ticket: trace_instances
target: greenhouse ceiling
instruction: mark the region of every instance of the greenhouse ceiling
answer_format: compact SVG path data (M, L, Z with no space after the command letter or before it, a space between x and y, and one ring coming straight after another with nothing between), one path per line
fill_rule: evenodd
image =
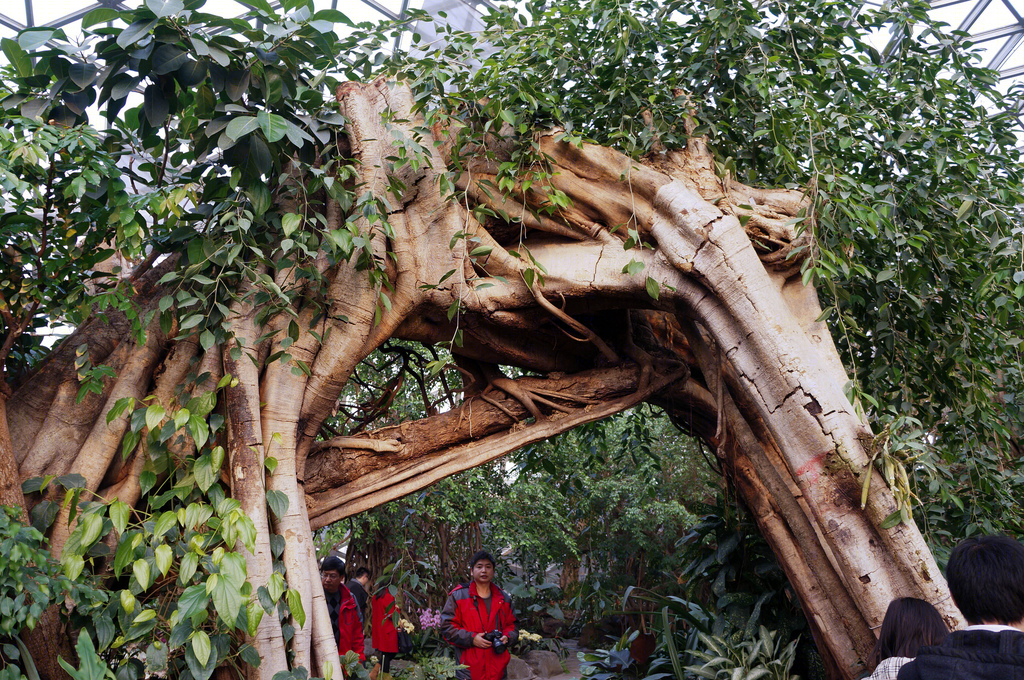
M70 39L81 32L81 19L91 11L99 8L128 9L142 4L142 0L4 0L0 5L0 37L11 37L25 28L40 26L63 28ZM434 14L445 11L448 23L457 28L472 29L482 25L480 14L495 4L490 0L312 0L316 10L333 9L342 11L355 22L376 21L405 18L409 10L421 9ZM250 7L242 0L207 0L202 10L224 16L234 16L244 14ZM280 7L280 1L271 0L271 6Z
M1005 87L1024 80L1024 0L933 0L931 14L948 25L950 29L968 32L981 52L983 65L999 71ZM64 29L70 38L80 33L81 20L89 12L98 8L126 9L141 4L141 0L6 0L0 4L0 37L12 37L25 28L47 26ZM502 0L314 0L315 9L339 9L357 22L404 18L411 9L421 9L435 15L440 12L446 12L448 22L457 28L472 29L481 25L481 14ZM226 16L240 15L249 9L244 0L207 0L203 10ZM430 26L417 24L414 28L428 41L432 38ZM868 4L878 5L878 0L869 0Z

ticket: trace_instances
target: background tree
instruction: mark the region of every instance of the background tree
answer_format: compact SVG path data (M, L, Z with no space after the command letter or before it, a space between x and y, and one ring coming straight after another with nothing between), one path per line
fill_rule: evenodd
M17 209L4 215L6 305L5 340L65 315L78 329L42 359L30 352L7 355L9 446L34 514L69 577L108 573L118 597L95 609L97 647L124 649L124 673L142 672L128 645L160 629L168 634L169 663L205 679L220 665L237 663L253 678L339 664L317 583L310 530L648 400L711 445L788 575L833 677L856 677L892 595L925 596L955 618L934 560L910 516L911 489L902 454L932 445L935 469L966 448L993 462L1012 452L1019 378L1020 192L1014 133L998 92L959 44L932 38L923 6L899 4L869 13L819 0L762 6L601 1L496 13L482 36L449 32L445 48L415 60L381 56L391 28L358 27L343 41L329 31L345 15L289 0L280 11L256 1L247 21L203 14L201 0L153 0L131 13L97 10L83 22L95 32L80 49L52 30L32 29L7 42L5 149L31 146L31 127L80 130L94 101L112 125L102 136L107 184L16 185ZM462 404L421 420L338 438L322 428L359 363L391 337L449 347L464 379ZM84 289L74 310L20 301L19 280L43 280L45 251L32 241L42 228L72 249L93 219L133 268L101 294ZM88 147L62 149L36 155L39 176L89 167ZM890 25L899 37L884 57L864 37ZM61 503L53 479L80 474L71 502ZM26 151L4 154L7 183L14 174ZM849 381L825 321L830 320L854 378ZM372 402L386 410L387 390Z
M545 600L565 603L577 595L580 571L609 586L605 607L595 608L600 616L621 604L612 593L629 586L683 593L676 580L684 568L682 541L696 522L695 509L707 507L717 490L710 471L665 417L657 417L648 406L576 429L477 469L458 474L418 493L332 525L316 538L322 551L344 543L349 565L367 565L377 577L399 559L432 587L419 589L422 607L440 608L452 584L467 580L467 561L475 551L488 547L502 560L502 577L518 577L528 586L546 585L553 576L562 593L546 593ZM579 611L579 624L587 623L594 611ZM517 604L531 598L516 594Z

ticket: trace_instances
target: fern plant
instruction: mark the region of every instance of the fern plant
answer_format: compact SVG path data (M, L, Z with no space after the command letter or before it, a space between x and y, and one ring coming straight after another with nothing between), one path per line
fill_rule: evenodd
M710 680L728 679L733 680L799 680L799 676L791 674L799 638L793 640L783 647L776 631L768 631L764 626L760 626L758 635L735 641L702 633L697 634L703 649L690 650L692 654L705 662L700 666L687 666L686 670L696 676Z

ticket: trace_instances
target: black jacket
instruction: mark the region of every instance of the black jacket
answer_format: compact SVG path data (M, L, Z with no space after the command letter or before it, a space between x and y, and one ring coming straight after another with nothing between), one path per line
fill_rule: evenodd
M915 660L903 665L897 680L1024 680L1024 632L1009 631L965 630L951 633L941 645L921 648Z
M351 579L347 585L355 600L360 622L365 622L366 607L368 599L368 594L359 581L355 579Z

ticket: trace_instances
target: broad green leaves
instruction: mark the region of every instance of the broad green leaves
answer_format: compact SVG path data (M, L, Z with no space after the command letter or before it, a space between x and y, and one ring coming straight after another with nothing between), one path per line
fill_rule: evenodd
M156 17L151 19L140 19L134 22L118 34L116 41L117 45L122 48L128 48L140 40L143 36L147 36L150 32L157 24L159 20Z
M32 71L32 66L31 61L23 47L17 42L9 38L3 38L0 42L0 46L19 77L27 77L31 75Z
M259 127L259 122L255 116L243 116L234 119L229 123L225 131L229 138L236 141L247 135L255 130Z
M349 170L333 149L332 127L344 121L334 103L332 72L345 55L332 28L335 21L350 23L340 11L313 14L304 4L287 4L279 13L266 2L255 3L250 17L258 26L187 10L184 0L148 0L134 11L94 10L83 19L83 28L96 31L83 48L69 44L62 30L30 29L0 44L12 67L3 89L14 94L3 100L5 114L0 143L0 199L5 229L15 229L37 244L22 255L23 271L4 267L0 287L20 291L5 297L17 322L21 313L31 316L24 338L12 350L12 369L23 372L40 343L33 331L50 315L74 322L110 307L127 314L141 336L142 325L113 278L92 276L96 264L116 251L132 262L143 261L142 252L185 253L180 266L160 281L174 289L160 305L161 330L199 334L204 351L224 341L231 332L224 324L238 281L262 267L274 268L283 229L293 229L292 217L283 225L274 205L300 190L282 174L282 159L290 158L297 168L317 164L302 193L319 197L324 189L335 199L352 204L344 180ZM330 243L331 257L350 258L353 247L326 235L325 207L321 198L295 205L311 228L302 234L287 233L289 255L305 276L323 276L311 264L322 242ZM81 397L96 390L109 376L85 358ZM213 431L202 423L207 413L192 409L191 435L203 448ZM274 291L266 315L287 305L295 291L278 289L269 276L265 288ZM97 109L108 119L102 145L87 119ZM125 456L139 443L135 430L125 441ZM138 159L134 164L118 165L125 154ZM198 224L205 224L202 239L193 238ZM142 92L141 104L129 94Z
M197 677L206 677L231 654L242 653L231 640L232 631L254 631L264 615L281 606L293 614L297 622L305 622L305 610L296 592L287 589L279 571L260 590L260 597L253 597L253 584L249 583L245 558L239 547L254 550L255 529L237 501L226 497L218 484L212 484L204 495L184 474L173 491L150 502L165 509L140 522L132 520L132 513L124 502L85 503L62 559L66 579L87 581L92 563L91 549L110 531L116 531L117 546L112 566L115 576L128 575L127 587L117 592L109 605L92 604L91 623L97 632L100 652L145 639L159 626L167 643L158 652L159 663L180 669L184 663ZM268 504L277 513L287 509L287 499L274 492L268 494ZM67 490L67 502L78 502L78 489ZM224 462L223 448L210 459L218 466ZM274 555L280 557L282 545L277 539ZM259 663L247 653L246 662ZM4 539L0 530L0 548Z
M264 133L268 142L272 143L280 141L285 135L288 128L288 122L281 116L265 111L259 111L256 117L258 124Z
M184 4L183 0L146 0L145 5L155 14L158 19L174 15L180 13L184 8Z

